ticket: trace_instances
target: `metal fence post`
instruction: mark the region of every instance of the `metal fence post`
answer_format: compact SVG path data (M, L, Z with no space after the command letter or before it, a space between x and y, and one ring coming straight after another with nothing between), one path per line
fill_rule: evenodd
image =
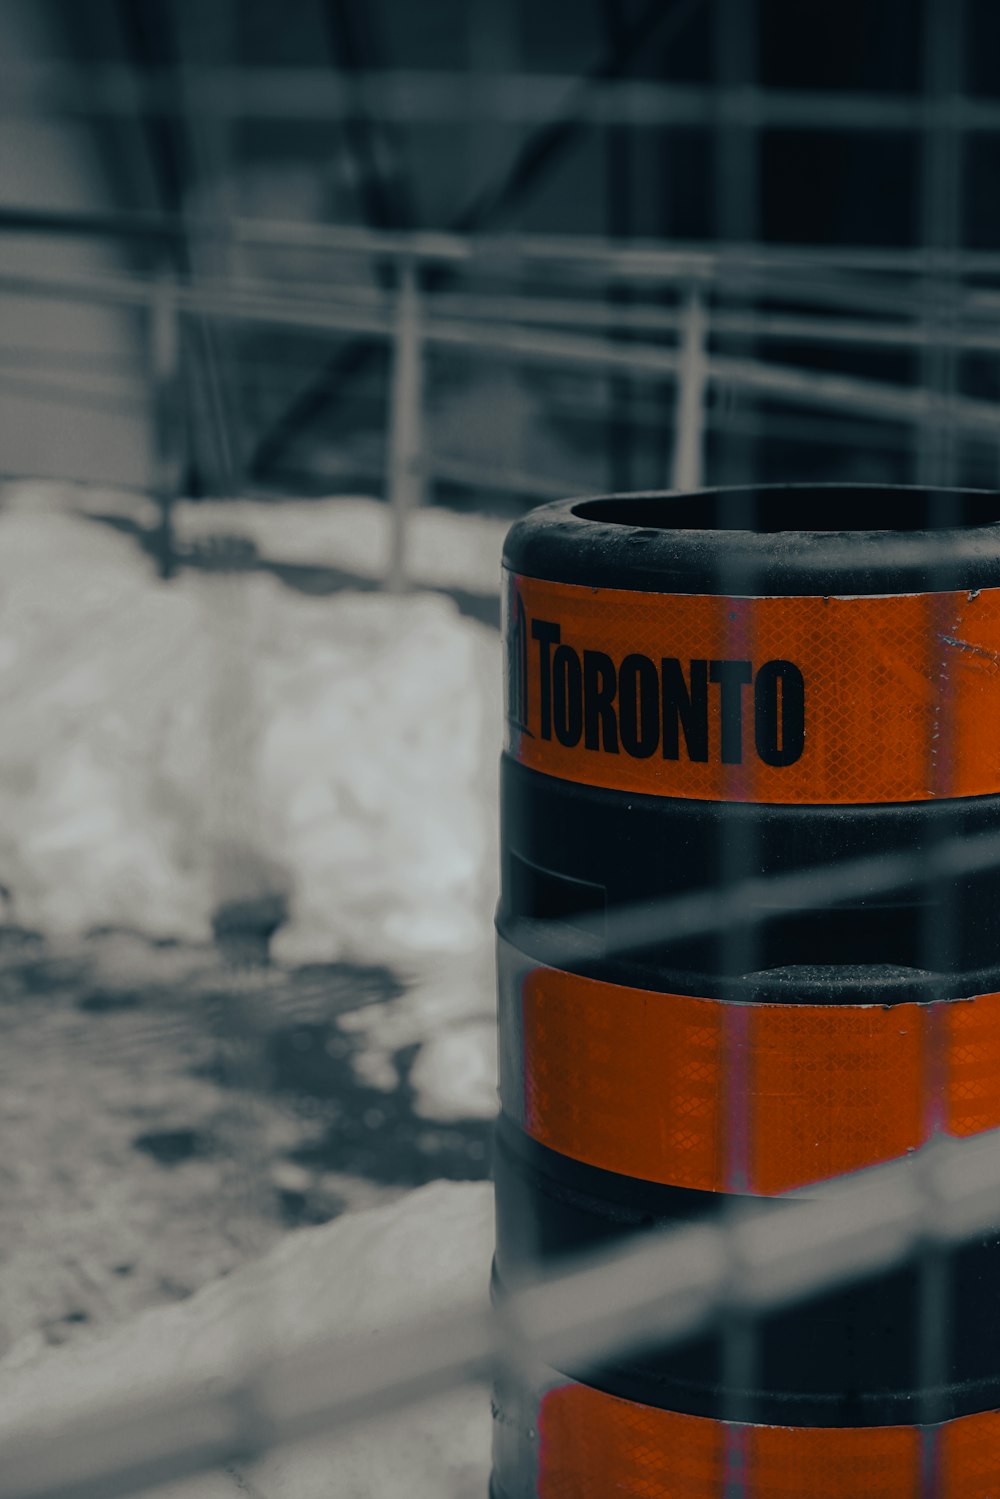
M406 585L406 546L409 515L423 502L424 480L420 465L423 433L422 389L423 365L417 266L413 260L407 259L401 263L396 308L396 328L389 417L388 495L391 512L391 534L386 586L390 592L402 592Z
M696 283L691 283L685 299L682 320L676 406L676 425L671 484L674 490L687 491L699 488L703 482L703 464L705 409L705 394L708 381L707 347L708 337L708 313L703 289Z
M155 279L149 309L149 357L153 394L153 490L160 514L157 554L160 573L164 579L172 576L174 569L172 511L177 495L180 464L180 411L179 388L180 333L176 283L170 270L163 267Z
M962 172L967 150L966 138L958 129L958 110L964 79L966 21L964 0L929 0L924 9L923 44L924 126L921 160L922 236L927 274L922 283L926 339L921 356L920 378L927 395L929 420L915 426L917 483L931 486L952 485L960 455L952 408L959 372L954 339L961 282L954 265L954 253L962 241Z

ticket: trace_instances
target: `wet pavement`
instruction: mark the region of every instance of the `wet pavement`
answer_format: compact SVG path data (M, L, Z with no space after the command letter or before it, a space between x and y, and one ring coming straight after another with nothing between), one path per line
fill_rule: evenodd
M83 941L57 945L14 927L0 930L0 1124L5 1144L0 1171L0 1355L18 1343L59 1342L158 1302L180 1298L297 1228L371 1205L435 1178L480 1179L488 1175L490 1126L484 1119L434 1120L420 1116L409 1077L417 1045L401 1046L381 1072L365 1067L365 1031L340 1019L402 996L404 984L389 968L340 963L240 972L225 965L214 948L150 943L128 933L102 931Z

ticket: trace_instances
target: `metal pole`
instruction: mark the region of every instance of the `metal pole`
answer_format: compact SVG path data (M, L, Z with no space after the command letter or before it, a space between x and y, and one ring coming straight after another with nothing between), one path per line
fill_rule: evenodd
M962 137L956 127L955 113L962 90L965 32L964 0L926 0L923 34L923 77L926 114L922 161L922 239L927 255L927 276L924 283L926 340L921 359L921 380L937 419L918 428L918 479L931 486L954 484L958 457L955 422L947 416L956 391L958 365L953 333L960 283L946 262L961 242ZM935 1499L941 1492L940 1452L934 1428L947 1414L941 1394L946 1385L955 1330L955 1288L950 1260L933 1239L926 1240L918 1254L919 1302L916 1332L921 1393L917 1418L921 1425L921 1499ZM945 976L950 970L958 917L954 883L936 875L936 854L957 825L950 820L938 827L925 852L928 861L922 964L929 972ZM929 1115L925 1122L932 1141L943 1133L948 1062L943 1008L936 1007L930 1017L925 1068ZM940 780L951 751L949 716L939 708L939 754L928 768L935 794L941 794ZM946 529L960 520L950 496L938 495L931 500L930 524ZM938 1209L931 1177L918 1175L929 1219ZM947 978L940 978L937 997L945 1003L955 994ZM935 660L935 677L940 684L947 680L946 662ZM939 637L952 626L945 618L939 624Z
M698 284L691 284L685 299L682 326L676 408L676 425L671 488L682 491L697 489L702 486L705 418L705 396L708 379L707 343L708 339L708 312L703 290Z
M608 126L605 131L606 223L609 239L626 241L632 234L632 206L634 191L631 129L628 123L617 122ZM633 436L631 420L632 385L627 373L614 372L608 382L609 413L608 420L608 473L611 490L623 492L632 488L633 456ZM609 53L620 48L629 24L628 6L621 0L604 0L602 8L605 38ZM607 301L611 309L629 305L632 297L628 286L617 280L608 286ZM609 329L609 338L627 343L630 334L613 323Z
M156 548L160 575L166 580L174 572L174 554L172 514L178 485L180 449L180 414L178 376L180 352L179 321L175 280L168 267L162 267L156 278L149 307L149 350L154 404L153 469L153 491L160 513L160 522Z
M420 466L423 442L423 418L422 403L423 361L417 269L412 259L401 263L396 308L396 328L389 417L388 497L391 509L391 534L386 586L389 591L400 594L406 587L406 545L409 514L423 503L424 481Z
M960 282L944 264L960 244L963 138L956 127L956 108L962 92L966 18L964 0L927 0L923 33L923 75L926 116L922 161L922 239L927 255L927 275L924 283L925 321L929 334L921 358L921 375L928 402L938 419L918 428L918 478L930 487L954 483L958 457L955 423L946 415L956 392L958 363L953 337ZM922 1425L921 1488L922 1499L935 1499L942 1488L933 1426L945 1416L940 1393L946 1385L954 1329L955 1293L950 1262L936 1243L928 1239L917 1256L920 1289L917 1331L921 1394L918 1418ZM935 875L935 854L954 828L943 823L927 850L928 867L923 964L931 973L948 973L957 919L954 884ZM941 1131L947 1065L943 1013L933 1015L925 1060L931 1113L927 1121L933 1140ZM933 499L931 523L945 528L958 520L946 495ZM930 1216L937 1208L928 1178L920 1176ZM941 748L945 765L950 751L947 716L942 722ZM942 979L939 997L943 1002L953 997L949 983ZM942 682L946 679L945 662L939 661L936 674ZM940 764L929 766L933 778L941 776Z
M233 184L232 124L197 108L197 80L200 66L210 66L214 50L221 64L237 54L237 16L234 0L216 0L210 8L192 5L178 9L179 43L193 61L177 67L177 89L180 108L177 130L190 146L190 165L182 209L186 221L196 215L205 223L205 234L187 234L189 273L192 285L225 285L235 274L231 228L238 206ZM205 429L214 470L208 477L212 487L229 499L243 488L240 396L233 328L223 320L214 320L206 309L194 322L205 401Z
M956 389L956 358L952 338L959 287L954 273L944 269L960 242L963 137L957 128L958 103L961 96L965 29L964 0L927 0L924 30L924 99L926 114L922 160L922 234L928 273L924 283L925 325L930 333L921 360L921 376L930 407L945 408ZM937 420L916 427L918 481L931 486L953 483L957 457L954 424Z
M713 34L715 93L713 201L713 224L716 240L731 244L750 245L759 239L761 224L760 191L760 121L757 67L757 38L759 27L757 0L716 0L716 19ZM718 433L718 483L748 484L757 474L760 427L759 403L753 392L729 387L725 390ZM724 310L743 312L754 307L750 286L742 287L736 274L721 305ZM719 346L727 353L752 360L758 354L755 340L736 340Z

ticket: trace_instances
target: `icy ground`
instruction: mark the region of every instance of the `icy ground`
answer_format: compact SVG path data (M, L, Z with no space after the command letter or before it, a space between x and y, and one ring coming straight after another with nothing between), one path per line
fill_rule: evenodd
M342 577L377 578L387 538L384 508L370 502L184 507L179 520L183 545L212 552L219 533L254 537L260 565L242 574L200 564L161 584L141 543L154 518L140 501L50 486L19 486L0 493L0 695L7 711L0 741L0 1121L7 1149L0 1170L0 1354L89 1337L157 1303L177 1301L261 1252L291 1230L379 1202L439 1177L484 1177L495 1086L491 919L496 871L495 770L499 741L499 650L496 630L477 621L495 611L500 527L461 516L418 518L413 569L442 591L395 599L343 586ZM269 968L251 986L228 970L212 943L212 913L224 902L265 898L288 904ZM280 579L305 558L313 572L308 591ZM254 1031L260 1057L249 1066L238 1036ZM335 585L314 588L316 568L333 570Z
M198 1392L259 1358L314 1339L380 1334L414 1317L461 1304L484 1305L492 1234L492 1194L484 1184L434 1184L399 1202L294 1235L261 1261L212 1284L181 1305L153 1310L117 1329L55 1355L9 1357L0 1363L0 1440L58 1426L92 1407L113 1412L129 1399L155 1401L167 1382L185 1380ZM307 1445L280 1450L245 1468L235 1467L157 1490L166 1499L233 1499L247 1494L274 1499L478 1499L485 1493L488 1464L489 1402L483 1389L467 1389Z
M469 1112L447 1118L426 1118L427 1102L410 1079L420 1045L388 1051L394 1086L368 1080L373 1067L358 1016L397 1004L403 987L388 969L342 964L267 969L253 982L225 970L211 946L153 947L137 938L113 933L54 944L7 930L0 945L0 1191L0 1354L83 1339L152 1305L179 1300L265 1250L291 1231L394 1198L434 1178L477 1179L487 1174L490 1122ZM247 1066L245 1039L251 1027L256 1041Z
M278 962L348 961L394 965L411 987L373 1032L370 1081L392 1087L385 1028L395 1047L435 1041L414 1071L430 1116L492 1109L490 929L496 870L495 772L499 740L499 650L496 632L465 616L440 592L394 599L376 592L307 597L262 571L231 575L189 569L165 586L133 540L79 513L122 510L121 498L33 485L8 489L0 506L0 694L6 717L0 741L0 881L9 920L52 937L78 937L94 928L118 927L158 938L203 943L218 903L274 892L289 904L273 947ZM263 557L339 558L353 569L378 570L387 541L385 508L369 500L322 504L184 506L180 530L256 536ZM450 579L483 588L498 575L500 531L493 522L430 513L413 534L415 560L442 585Z

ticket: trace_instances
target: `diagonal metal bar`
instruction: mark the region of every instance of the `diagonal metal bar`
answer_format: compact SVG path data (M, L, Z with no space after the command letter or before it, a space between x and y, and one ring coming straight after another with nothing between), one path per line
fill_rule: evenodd
M334 55L339 62L349 88L351 105L341 121L346 148L350 155L366 222L379 229L403 229L415 227L417 220L413 195L402 166L402 147L393 130L383 119L375 118L367 108L359 79L367 72L378 73L374 15L371 3L361 6L354 0L323 0L322 16Z

